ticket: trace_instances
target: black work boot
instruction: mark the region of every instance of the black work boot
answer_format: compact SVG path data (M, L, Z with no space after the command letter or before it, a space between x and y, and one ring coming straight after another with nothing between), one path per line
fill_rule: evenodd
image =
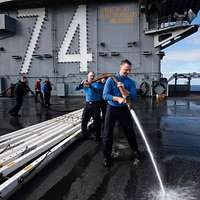
M137 151L133 151L132 157L132 161L134 166L138 165L141 160L141 155L138 149Z
M10 116L14 116L14 112L8 111L10 112L8 112Z
M105 158L103 162L104 167L108 168L112 166L113 163L111 158L107 159L109 158Z
M95 142L97 143L101 142L101 138L98 136L95 137Z
M21 117L21 115L19 114L14 114L14 117Z
M94 137L91 135L87 133L82 134L84 133L82 133L81 136L83 140L94 140Z

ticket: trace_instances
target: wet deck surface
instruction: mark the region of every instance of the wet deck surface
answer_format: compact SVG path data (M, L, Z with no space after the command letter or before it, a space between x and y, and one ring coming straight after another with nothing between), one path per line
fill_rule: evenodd
M130 200L151 199L149 193L155 190L159 190L159 185L144 144L139 134L137 135L140 148L142 152L142 162L135 168L130 161L131 153L126 140L120 130L117 126L115 134L116 135L114 145L116 152L120 154L116 159L113 166L108 170L103 167L102 162L101 144L97 144L93 141L79 141L73 144L29 182L18 191L10 197L10 200L74 200ZM190 195L196 199L200 199L200 131L200 98L190 98L186 99L180 98L168 98L167 100L158 104L151 99L139 100L135 106L135 110L141 122L152 147L154 154L159 166L164 184L168 188L188 187ZM9 116L6 111L13 105L14 100L7 98L0 98L0 119L1 117L0 129L1 135L63 114L67 111L80 108L83 101L78 99L53 99L51 109L43 108L39 104L35 105L34 101L30 98L26 100L22 110L22 117L18 120Z

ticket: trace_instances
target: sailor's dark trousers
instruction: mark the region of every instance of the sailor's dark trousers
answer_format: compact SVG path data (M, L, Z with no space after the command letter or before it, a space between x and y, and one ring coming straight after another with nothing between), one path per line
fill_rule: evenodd
M23 103L23 96L21 95L16 95L16 104L9 112L15 115L18 115L18 113Z
M96 138L98 138L99 139L101 135L101 128L100 111L100 101L96 101L94 102L86 102L83 112L82 117L82 121L81 128L83 136L88 136L88 130L87 132L88 127L88 123L92 117L93 119L94 128L96 133Z
M118 120L120 124L123 129L126 136L128 140L128 142L133 152L134 151L138 151L138 146L134 130L132 117L131 116L130 111L129 111L127 106L119 107L112 106L108 104L107 107L104 125L103 140L103 150L104 156L106 159L110 159L111 157L113 141L113 129L116 121Z

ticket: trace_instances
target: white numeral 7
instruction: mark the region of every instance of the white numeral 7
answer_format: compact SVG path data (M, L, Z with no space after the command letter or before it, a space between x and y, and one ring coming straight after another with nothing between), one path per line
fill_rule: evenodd
M44 24L45 14L45 8L38 8L34 9L26 9L18 10L18 16L16 16L21 18L30 17L37 17L37 19L33 29L32 32L31 39L30 37L29 43L27 47L26 51L22 64L20 72L20 73L24 74L23 73L27 74L30 68L31 63L33 54L35 50L36 45L39 39L40 31L41 33L43 22Z

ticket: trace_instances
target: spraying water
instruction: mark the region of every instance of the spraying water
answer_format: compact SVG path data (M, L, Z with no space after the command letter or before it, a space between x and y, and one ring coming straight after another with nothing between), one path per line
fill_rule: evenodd
M195 196L195 188L191 186L183 187L178 186L174 188L165 188L165 192L166 192L164 195L162 191L151 191L148 195L148 199L155 200L197 200L197 198Z
M141 135L144 141L146 146L151 159L154 167L155 169L156 174L160 184L161 192L163 194L160 194L164 197L166 193L164 188L162 180L158 170L158 168L156 164L155 160L150 147L148 143L143 130L141 125L140 124L140 123L137 116L136 115L136 114L133 109L130 109L131 114L134 120Z

